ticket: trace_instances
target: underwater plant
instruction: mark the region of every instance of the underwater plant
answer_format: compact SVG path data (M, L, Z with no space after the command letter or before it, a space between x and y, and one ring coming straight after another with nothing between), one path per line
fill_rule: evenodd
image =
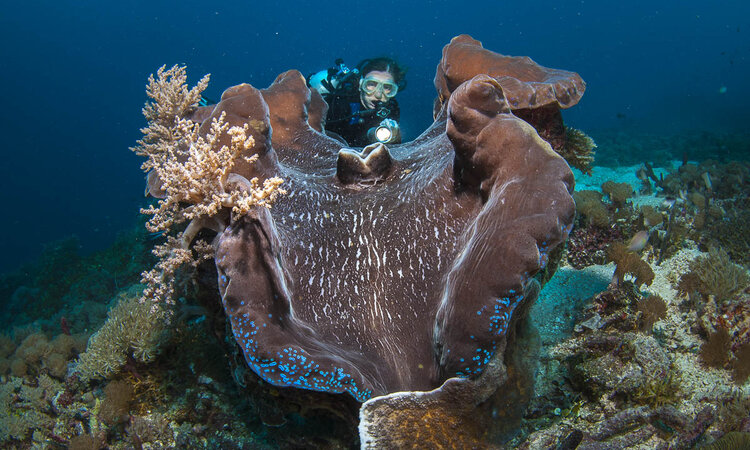
M641 330L651 330L655 322L666 317L667 305L665 301L658 295L650 295L638 301L637 308L642 314L641 319Z
M585 217L593 225L600 228L607 228L611 221L606 207L602 200L602 193L591 190L575 191L573 195L576 205L577 212Z
M132 291L120 293L114 307L109 310L107 320L101 328L90 337L86 351L79 356L75 370L84 381L96 378L105 378L119 371L126 363L129 357L141 362L150 362L158 353L159 348L164 341L168 330L167 313L165 305L142 302L138 293Z
M726 210L726 214L719 220L714 220L707 223L701 236L701 240L708 248L715 247L720 247L726 251L733 261L745 265L746 267L750 266L750 189L747 189L744 196L734 199L721 201L722 207Z
M645 205L640 208L642 216L644 227L653 227L661 224L664 220L662 213L657 210L653 207L649 205Z
M602 192L606 194L613 203L619 208L625 205L628 199L633 196L633 187L628 183L618 183L610 180L602 184Z
M727 329L719 327L715 333L709 333L707 340L701 347L699 355L702 362L708 366L718 368L723 368L729 360L729 356L731 340Z
M630 397L634 403L646 405L655 408L672 403L679 399L680 393L680 381L681 377L678 371L671 366L664 375L647 378L645 382L637 387Z
M733 263L726 252L720 248L712 248L707 255L700 256L690 263L688 272L681 277L676 289L685 296L697 291L705 299L712 295L718 304L730 300L734 295L748 287L750 283L750 277L745 269Z
M731 363L732 367L732 377L736 383L741 384L745 382L750 376L750 343L744 343L737 348L734 352L734 358Z
M111 425L120 423L127 419L127 415L134 397L135 392L133 386L125 380L112 380L104 389L104 393L105 397L100 406L98 413L100 419Z
M607 250L607 262L615 262L616 269L613 275L612 283L618 286L622 284L626 275L631 275L634 279L634 284L638 287L644 284L649 286L653 281L655 275L649 264L642 260L636 252L630 251L626 245L622 243L612 243Z
M568 163L571 166L581 170L584 174L591 175L591 171L594 160L596 144L593 139L582 131L565 125L565 144L557 151Z

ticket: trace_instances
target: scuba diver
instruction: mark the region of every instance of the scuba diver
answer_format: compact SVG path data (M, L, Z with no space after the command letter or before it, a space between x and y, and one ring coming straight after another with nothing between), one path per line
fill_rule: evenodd
M326 133L343 141L348 145L362 147L375 142L394 144L401 143L401 135L398 121L401 114L395 96L406 87L405 72L392 58L380 57L361 61L355 68L350 70L340 58L336 60L335 67L319 72L308 77L308 86L319 91L329 106L325 126Z

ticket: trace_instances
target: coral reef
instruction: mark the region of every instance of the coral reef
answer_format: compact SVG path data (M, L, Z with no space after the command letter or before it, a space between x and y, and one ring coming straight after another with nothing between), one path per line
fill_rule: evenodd
M596 264L605 264L606 260L606 248L613 242L619 241L623 238L621 227L615 225L604 228L594 226L574 228L566 245L566 262L576 269L581 269Z
M610 289L592 299L587 307L576 316L575 336L564 341L545 355L543 365L550 367L537 382L538 396L533 398L526 414L526 431L511 444L526 448L560 448L564 445L581 448L621 448L630 446L687 448L711 442L728 432L741 430L749 422L750 405L746 400L748 322L746 271L712 251L697 260L705 264L713 256L715 266L734 282L724 283L709 275L702 278L687 275L700 266L695 257L685 258L687 249L716 248L719 236L710 234L730 218L744 215L746 190L726 188L725 170L740 174L739 164L718 165L713 162L694 166L708 170L681 169L684 179L654 175L654 170L648 163L637 177L644 183L643 195L670 195L674 198L638 205L630 187L607 182L601 187L607 197L595 191L575 195L579 216L567 247L567 262L580 270L604 262L603 251L606 247L610 261L619 260ZM731 293L729 301L720 301L705 288L706 284L737 287L718 290ZM641 345L658 366L644 367L631 351ZM724 227L723 231L733 237L721 241L742 249L747 239ZM707 377L713 380L713 392L699 391L696 382ZM704 353L720 358L712 368L702 363ZM643 269L639 280L637 268L630 271L634 282L628 281L626 266ZM628 244L622 244L623 236L638 236ZM740 262L746 257L741 251L732 252ZM741 187L746 181L739 176L732 181ZM680 293L672 289L684 277ZM640 340L643 333L653 334L647 341ZM737 394L730 394L733 383L738 386Z
M149 362L156 356L168 332L167 311L166 306L141 301L139 294L140 290L137 285L130 290L120 294L115 304L108 312L108 319L100 329L90 337L86 351L79 356L75 370L82 380L89 380L93 378L105 378L119 371L131 357L134 361Z
M615 257L625 263L617 274L618 278L627 272L626 267L630 261L633 270L640 270L644 281L648 279L646 267L637 263L637 255L627 255L627 247L621 248L613 244L622 240L625 236L641 234L644 241L641 246L632 250L641 250L647 241L662 242L673 237L675 233L664 232L664 212L650 205L643 205L636 209L628 200L633 196L632 186L627 183L615 183L610 180L602 184L602 192L591 190L576 191L574 195L578 216L567 246L566 261L578 269L594 264L603 264Z
M67 372L67 363L83 350L87 338L86 334L70 335L62 333L50 340L47 335L37 330L30 330L30 334L15 333L15 340L2 335L3 348L0 354L0 375L10 374L17 377L48 375L60 380L64 378Z
M704 298L698 291L691 300L672 289L682 277L697 265L696 259L704 263L713 255L681 250L654 267L653 281L642 293L631 281L626 280L589 300L575 318L574 335L558 343L542 355L542 366L548 367L536 381L537 392L526 412L523 431L510 445L514 448L559 448L572 442L580 448L689 448L717 441L717 446L731 438L720 439L729 432L750 430L750 412L747 355L745 323L750 315L744 307L747 295L744 291L735 292L731 300L717 303L712 294ZM655 261L656 248L648 246L643 250L645 261Z
M701 255L690 262L687 271L682 274L676 285L678 292L686 299L685 304L696 309L698 316L698 328L706 337L706 341L701 348L700 357L707 365L721 368L730 367L734 380L739 384L744 383L750 374L750 355L748 351L750 344L750 280L746 269L733 263L726 252L721 249L711 249L708 254Z
M733 379L740 383L744 383L750 376L750 343L743 343L734 350L734 355L735 359L732 365L732 373Z
M661 178L650 175L661 190L660 194L674 199L668 215L668 223L662 236L657 236L662 253L659 260L674 253L682 242L688 237L706 249L721 247L737 262L747 264L750 260L750 242L747 238L750 215L748 192L750 192L750 163L737 161L722 163L712 160L705 160L698 164L684 161L678 169Z
M720 247L730 256L732 260L747 267L750 266L750 198L747 194L750 187L745 186L745 196L740 196L734 199L727 199L716 201L715 206L726 212L719 218L713 218L709 216L703 227L703 232L699 237L701 245L705 248Z
M750 432L741 432L735 431L727 433L719 439L712 443L700 448L707 450L738 449L745 449L750 448Z
M715 160L705 159L700 164L690 163L685 163L680 166L677 171L669 174L660 183L666 194L677 195L682 191L688 192L692 195L699 194L704 199L696 201L696 206L703 207L707 198L726 199L742 194L749 181L750 169L747 162L732 161L727 163L721 163Z
M656 210L655 208L649 205L644 205L640 207L641 212L643 225L648 228L660 225L664 222L664 218L661 212Z
M104 389L104 398L100 404L98 412L99 418L109 425L114 425L123 422L128 419L128 413L130 410L130 405L134 398L135 390L131 384L124 380L115 380L108 383Z
M295 433L310 436L315 428L334 429L324 420L313 423L314 415L297 410L288 414L301 424L275 433L264 429L257 409L245 400L255 398L247 393L241 393L230 378L229 363L225 357L226 351L202 321L180 322L180 331L170 334L161 349L171 357L147 364L133 362L131 366L102 388L98 383L82 383L76 374L61 381L44 374L27 373L22 377L0 376L0 446L11 449L34 448L108 448L117 449L138 448L249 448L309 447L313 441L294 437ZM190 345L191 351L185 352L185 345Z
M42 430L50 431L54 425L54 421L46 413L51 410L54 396L60 389L60 383L45 375L41 375L35 384L25 382L23 378L13 377L0 384L0 435L0 442L11 440L22 441L34 434L42 433Z

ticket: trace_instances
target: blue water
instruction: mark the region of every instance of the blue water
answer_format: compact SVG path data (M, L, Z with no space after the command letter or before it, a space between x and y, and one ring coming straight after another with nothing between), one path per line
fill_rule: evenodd
M0 232L0 271L10 270L38 256L43 244L76 233L85 252L109 245L118 231L133 224L143 200L144 177L139 170L140 159L128 150L140 136L146 77L162 65L187 64L191 84L205 73L213 74L206 96L217 99L225 88L245 81L261 88L270 84L278 73L295 67L306 74L329 66L337 56L352 64L363 58L386 54L408 66L408 88L399 94L405 138L413 138L429 125L435 92L431 82L444 45L456 34L467 33L498 53L527 56L546 66L579 72L589 86L582 102L564 114L567 123L595 135L598 130L618 129L670 133L689 131L745 131L748 115L750 60L750 1L623 2L561 1L512 2L500 1L472 2L439 1L307 2L146 1L142 2L42 1L5 3L0 18L0 80L3 90L0 126L4 137L0 182L4 212Z

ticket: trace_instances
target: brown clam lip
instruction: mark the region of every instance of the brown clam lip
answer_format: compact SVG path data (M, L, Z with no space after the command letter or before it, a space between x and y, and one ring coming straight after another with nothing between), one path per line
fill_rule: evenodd
M337 170L337 176L340 181L345 184L351 184L356 182L377 181L387 176L390 171L393 159L387 146L382 143L375 143L367 146L360 150L349 148L341 148L338 153Z
M308 89L298 71L282 73L270 87L260 91L248 85L227 90L213 112L242 123L258 119L269 126L253 129L258 155L257 166L265 173L283 178L286 194L271 207L234 219L216 239L216 261L222 284L222 301L235 338L250 368L270 384L337 393L347 392L360 401L396 391L431 391L453 376L478 377L497 352L503 351L506 332L516 314L523 314L531 277L547 264L547 254L566 239L575 216L572 171L541 136L544 123L532 125L509 108L507 97L514 84L528 87L534 84L480 73L454 83L475 68L441 64L451 70L435 78L452 89L441 96L446 100L434 123L416 140L390 148L380 143L360 149L342 148L340 142L319 132L326 105ZM459 50L492 64L496 55L459 36L449 46L465 41L465 47L448 49L453 58ZM538 104L554 90L543 83L535 93ZM521 102L526 98L520 95L509 95ZM533 61L521 58L528 68ZM408 178L390 173L409 173Z

